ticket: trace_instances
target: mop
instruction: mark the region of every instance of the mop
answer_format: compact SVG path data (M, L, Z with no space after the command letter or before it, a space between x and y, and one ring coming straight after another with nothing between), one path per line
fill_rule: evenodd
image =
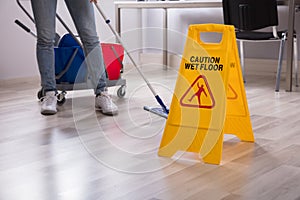
M155 91L148 80L146 78L142 72L138 67L134 60L125 47L119 35L112 26L111 27L110 21L106 16L100 7L95 1L94 3L95 5L100 14L105 21L105 22L109 27L115 36L117 40L123 47L125 52L135 68L146 83L149 89L150 89L156 100L161 107L162 108L155 108L147 106L144 106L144 110L148 111L159 116L166 118L168 117L169 110L164 103L157 93Z

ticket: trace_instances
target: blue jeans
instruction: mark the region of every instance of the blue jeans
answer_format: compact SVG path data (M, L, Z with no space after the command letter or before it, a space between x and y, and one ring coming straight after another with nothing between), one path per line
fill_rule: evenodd
M92 3L87 0L65 0L65 1L83 45L86 57L85 61L87 62L89 74L91 79L92 87L94 88L95 94L98 94L106 88L106 76L102 52L102 50L99 44L99 39L96 30L94 11ZM37 33L37 44L36 51L38 65L41 78L41 85L44 91L56 91L55 69L54 64L54 43L56 28L55 29L57 0L31 0L31 3L34 15Z

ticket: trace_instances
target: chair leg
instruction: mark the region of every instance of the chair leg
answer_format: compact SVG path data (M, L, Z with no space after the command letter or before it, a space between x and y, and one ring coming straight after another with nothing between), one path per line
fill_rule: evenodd
M295 36L294 41L294 61L295 75L296 87L300 86L299 85L298 78L298 54L297 43L297 39Z
M240 51L240 60L242 71L243 79L245 83L246 81L245 74L245 70L244 55L244 48L243 41L239 41Z
M284 51L285 39L282 39L280 43L279 57L278 62L277 72L276 76L276 80L275 91L278 92L279 92L280 84L280 78L282 67L283 53Z

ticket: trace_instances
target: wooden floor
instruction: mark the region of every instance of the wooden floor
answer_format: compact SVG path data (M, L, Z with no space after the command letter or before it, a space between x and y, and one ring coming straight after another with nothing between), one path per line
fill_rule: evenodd
M225 135L221 166L205 164L195 154L185 154L181 157L177 156L173 159L156 156L166 120L142 110L143 105L156 106L156 101L135 70L126 70L123 76L127 81L126 97L121 99L116 96L115 88L108 88L119 108L119 115L112 117L105 116L94 110L94 99L92 90L68 92L66 103L60 107L57 116L42 116L39 112L39 103L35 97L40 85L36 79L0 81L0 200L28 199L33 200L50 199L91 200L95 199L106 200L112 199L139 200L175 200L179 199L230 200L242 199L261 200L269 199L288 200L300 200L300 89L290 93L281 89L280 93L274 93L275 78L270 76L247 76L246 90L256 143L241 142L235 136ZM162 98L169 106L176 78L176 70L165 71L153 66L143 66L146 75Z

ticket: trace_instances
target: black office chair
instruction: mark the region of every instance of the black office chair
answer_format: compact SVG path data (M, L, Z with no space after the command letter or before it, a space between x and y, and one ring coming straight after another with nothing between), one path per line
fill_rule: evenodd
M270 42L275 41L280 42L280 46L278 62L276 81L275 91L279 91L280 77L282 66L282 61L285 43L287 35L287 31L277 31L278 21L277 4L277 0L223 0L223 11L224 23L228 25L234 25L236 30L236 37L239 42L240 48L240 57L243 76L245 81L244 53L244 48L243 46L244 42ZM294 34L294 44L295 54L294 56L295 60L296 84L298 87L298 79L297 74L298 68L297 47L296 34ZM269 32L264 32L258 29L268 28L269 27L273 29Z

